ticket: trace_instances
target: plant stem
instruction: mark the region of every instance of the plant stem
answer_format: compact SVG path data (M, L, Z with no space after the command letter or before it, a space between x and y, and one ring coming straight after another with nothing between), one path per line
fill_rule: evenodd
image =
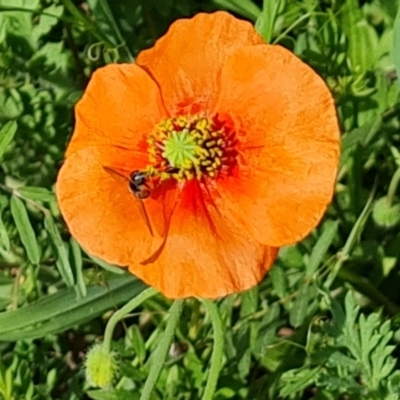
M148 288L135 297L126 304L120 309L112 315L108 322L106 327L104 336L103 347L105 352L110 352L111 346L112 336L116 325L120 321L146 300L151 297L158 293L154 288Z
M395 194L397 189L400 182L400 168L398 168L395 172L390 182L390 183L387 195L387 203L389 207L392 206Z
M349 256L353 249L364 228L366 222L372 210L375 188L374 188L367 202L353 227L341 252L336 263L335 264L324 285L328 290L334 281L342 266L344 262Z
M148 377L147 378L141 395L140 400L150 400L153 391L163 367L168 352L177 326L179 322L184 302L182 299L178 301L175 301L170 310L170 315L163 335L156 349L152 355L152 360Z
M202 299L201 301L206 308L212 322L214 335L214 343L213 352L211 358L211 364L208 377L207 382L203 396L201 400L211 400L216 389L217 383L221 369L223 356L224 352L224 328L217 305L213 301Z

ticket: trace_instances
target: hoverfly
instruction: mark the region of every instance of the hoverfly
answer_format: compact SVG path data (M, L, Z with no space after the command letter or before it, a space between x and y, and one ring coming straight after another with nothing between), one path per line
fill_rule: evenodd
M129 179L129 189L133 195L139 199L139 200L143 200L149 197L151 193L150 190L148 183L148 177L146 173L142 171L134 171L130 174Z
M149 231L152 237L153 236L153 232L148 215L145 208L143 201L150 196L151 192L150 186L148 182L148 176L146 172L137 170L130 173L128 177L122 173L112 168L103 165L103 169L108 173L115 178L119 179L123 179L128 182L128 187L129 191L133 194L135 198L139 200L140 205L141 213Z

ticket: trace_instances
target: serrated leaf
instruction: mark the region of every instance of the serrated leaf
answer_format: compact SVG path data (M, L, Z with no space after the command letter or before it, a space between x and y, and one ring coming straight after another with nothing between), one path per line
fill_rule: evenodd
M339 351L334 351L329 357L329 362L337 367L339 367L355 371L360 368L359 367L359 363L355 359L348 356Z
M57 258L56 265L64 281L67 286L73 286L75 283L74 275L69 261L67 246L63 241L56 225L51 214L47 214L44 220L45 227L48 232L53 243L55 248Z
M280 396L284 398L298 392L300 392L312 384L314 380L318 374L320 368L315 368L311 369L306 369L294 370L286 372L282 375L281 379L284 386L280 391Z
M10 202L11 213L12 215L22 243L23 244L30 262L35 265L39 264L40 258L40 252L35 233L30 222L27 211L24 204L20 199L15 196L12 196Z
M360 341L363 354L363 359L367 358L371 350L378 344L379 340L379 335L374 335L373 333L376 327L379 322L379 318L378 315L373 313L366 318L364 314L361 314L359 321Z
M56 25L64 11L64 7L61 5L57 5L53 4L43 10L40 16L39 22L33 28L31 37L35 42L41 37L49 33L52 28Z
M8 147L12 141L15 134L17 130L17 123L14 121L9 121L1 128L0 133L0 161L1 161L4 154L8 148Z

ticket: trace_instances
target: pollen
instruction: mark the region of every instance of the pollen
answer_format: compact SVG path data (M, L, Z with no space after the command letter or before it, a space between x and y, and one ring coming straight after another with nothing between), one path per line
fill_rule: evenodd
M207 177L215 178L221 173L230 169L236 162L235 135L227 126L216 117L210 118L200 115L193 116L189 115L169 118L162 120L148 136L148 149L150 166L146 169L149 176L158 177L162 180L172 178L181 181L196 179L200 180Z

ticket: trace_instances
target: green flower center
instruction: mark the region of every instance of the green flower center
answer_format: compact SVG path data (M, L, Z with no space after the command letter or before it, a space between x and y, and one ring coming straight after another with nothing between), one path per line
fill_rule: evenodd
M158 124L148 138L148 148L150 165L146 169L148 176L159 177L163 180L173 178L179 181L194 179L202 180L205 176L214 178L225 169L232 167L236 161L235 138L233 133L217 117L209 118L199 115L194 116L182 116L165 119Z

